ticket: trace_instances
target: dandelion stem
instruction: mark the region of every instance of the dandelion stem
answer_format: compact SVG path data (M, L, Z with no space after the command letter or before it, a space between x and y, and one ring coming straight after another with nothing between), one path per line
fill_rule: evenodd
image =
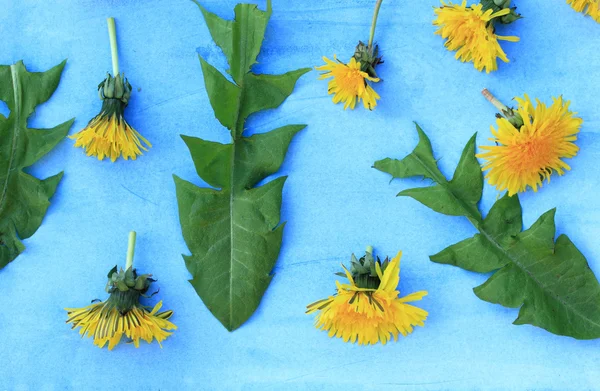
M116 37L116 30L115 21L113 17L109 17L111 18L107 18L109 37L111 49L112 64L113 70L113 76L116 77L119 73L119 66L118 49Z
M383 0L377 0L371 26L370 35L368 45L368 49L371 54L373 53L373 44L376 26L379 13L381 5Z
M516 129L520 129L524 124L523 119L519 113L512 108L506 106L501 102L492 94L485 88L482 93L486 99L494 105L500 112L501 116L504 116Z
M136 239L136 232L134 231L129 232L128 246L125 270L129 270L128 269L133 267L133 262L134 254Z
M482 93L484 97L498 109L503 114L507 112L509 112L509 108L506 106L500 101L491 93L486 89L483 89Z
M373 250L374 250L372 246L371 247L370 245L366 247L366 253L373 254Z

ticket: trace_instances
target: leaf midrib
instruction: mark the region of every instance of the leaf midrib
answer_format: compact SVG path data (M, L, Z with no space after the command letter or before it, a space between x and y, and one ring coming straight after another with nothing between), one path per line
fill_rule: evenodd
M479 218L475 219L476 223L472 220L473 216L466 207L465 203L455 195L446 178L439 174L431 171L427 165L421 160L417 154L413 153L414 156L420 164L424 167L426 171L430 173L436 182L449 192L467 212L467 218L471 223L497 250L514 264L532 280L536 283L539 289L545 294L553 298L573 313L579 316L590 324L594 325L600 329L600 324L595 322L567 303L551 291L544 289L546 286L530 272L520 263L511 256L509 252L502 247L483 227Z
M555 295L552 291L543 288L547 287L538 279L523 265L511 256L509 252L502 247L497 241L495 241L491 235L481 227L481 228L476 227L485 238L500 252L532 280L537 284L539 289L545 294L551 297L575 314L600 329L600 324L594 321L586 316L578 310L562 300L560 296ZM526 252L530 255L530 251Z
M13 122L12 142L8 167L5 181L0 199L0 212L3 211L7 193L10 175L13 168L14 159L16 155L17 143L19 131L18 119L21 117L20 110L21 112L20 101L21 96L20 85L18 82L18 71L14 65L16 64L10 65L13 88L14 110L10 112L12 115L14 111L15 120Z
M237 136L240 125L239 123L243 92L243 78L239 86L240 90L238 101L238 112L236 113L235 126L233 131L235 136L232 136L231 167L229 205L230 229L230 268L229 275L230 279L229 290L229 326L233 328L233 274L234 240L234 215L233 211L234 207L234 191L235 167L236 145L238 140L242 138L241 131L239 139ZM243 132L243 124L241 124L242 130Z
M235 163L236 151L236 143L243 138L243 129L244 121L241 117L243 99L244 95L244 85L245 78L248 72L242 74L239 83L234 81L240 90L237 103L237 109L232 137L231 165L229 210L230 220L230 266L229 275L230 279L229 290L229 327L233 328L233 274L234 252L234 206L235 172L236 167ZM242 58L241 54L245 46L245 41L240 38L238 50L240 54L240 59ZM243 24L247 28L247 23ZM244 36L248 33L246 30Z
M477 228L482 222L482 217L477 214L473 214L471 210L469 210L468 205L453 192L449 182L447 180L441 173L437 173L431 170L425 163L415 152L412 153L415 158L425 169L439 185L443 187L466 212L466 216L469 221ZM477 224L472 221L474 220Z

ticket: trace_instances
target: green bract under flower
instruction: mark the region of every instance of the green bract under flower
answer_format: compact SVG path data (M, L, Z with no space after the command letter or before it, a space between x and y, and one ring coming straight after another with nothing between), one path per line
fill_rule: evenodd
M107 73L107 77L98 85L98 93L101 100L117 99L123 102L126 106L128 102L131 95L132 87L127 79L123 74L119 74L115 77Z
M383 63L382 56L379 55L379 46L375 45L371 50L367 45L360 41L356 47L355 52L353 56L360 65L360 70L367 73L370 77L374 78L378 78L378 76L375 69L378 65Z
M351 262L350 273L352 276L357 287L369 289L377 289L381 282L377 272L377 264L379 264L380 270L384 273L389 263L389 259L387 256L382 263L378 256L376 259L368 250L365 255L358 260L353 253L351 257ZM335 274L342 277L346 277L346 273L339 272Z
M517 7L511 7L511 0L481 0L480 2L483 6L483 12L491 9L494 13L505 9L509 9L511 11L509 13L496 19L496 21L505 24L509 24L514 22L517 20L522 18L521 14L516 12Z
M138 275L135 269L130 268L125 271L122 268L119 272L116 265L108 274L108 281L105 290L111 295L108 301L114 303L121 314L125 313L131 309L134 305L138 304L140 296L148 297L146 295L151 283L156 281L151 278L151 274L146 274Z

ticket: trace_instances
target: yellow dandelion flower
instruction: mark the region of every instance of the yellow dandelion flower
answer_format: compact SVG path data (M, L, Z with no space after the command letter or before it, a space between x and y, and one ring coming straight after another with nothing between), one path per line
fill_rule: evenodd
M134 160L152 145L138 132L128 124L124 117L124 112L131 94L131 86L127 80L119 74L114 78L110 75L99 85L99 95L103 101L101 112L89 122L85 128L69 138L76 140L75 147L82 147L86 152L87 156L96 156L100 161L107 157L113 162L121 155L125 160L130 159Z
M131 95L132 87L126 78L119 71L119 65L115 23L114 18L107 18L114 77L108 74L106 79L98 86L98 95L103 102L101 112L89 122L85 128L69 138L76 140L75 147L82 147L86 152L87 156L96 156L100 161L107 157L114 163L120 155L126 160L130 159L134 160L152 145L143 136L127 123L124 117L124 113Z
M68 318L67 323L72 323L72 328L80 327L79 333L83 336L93 337L95 345L101 348L108 344L108 349L112 350L120 341L123 335L129 338L137 349L141 338L150 344L155 338L160 345L172 333L167 331L177 329L175 325L168 320L172 315L173 311L158 312L162 306L162 301L155 305L153 309L149 311L137 303L128 310L122 313L117 307L116 299L110 299L106 302L100 302L81 308L67 308Z
M354 54L349 63L345 64L338 60L334 54L334 61L329 60L326 56L322 58L326 65L316 67L317 70L324 71L324 73L320 75L319 79L324 79L331 78L328 85L328 93L333 95L333 102L336 104L342 102L344 103L344 110L349 108L354 109L357 102L362 101L363 105L366 109L372 110L375 108L380 97L368 82L378 83L380 80L375 69L379 64L383 63L382 58L379 54L379 47L374 42L375 31L380 9L382 4L382 0L376 2L371 26L369 39L367 45L360 41L356 47Z
M377 104L376 100L381 98L375 91L366 81L379 82L379 78L369 76L367 72L361 71L361 64L353 56L348 64L341 63L334 55L335 62L325 57L323 59L326 65L316 67L317 70L326 71L318 79L332 78L328 86L328 93L334 95L333 100L336 104L342 102L344 103L344 109L350 108L354 109L358 100L362 102L365 108L372 110Z
M164 340L173 333L168 330L174 330L178 328L168 320L173 315L173 311L158 312L162 306L162 301L156 304L150 312L147 307L140 304L140 296L145 297L151 283L155 281L150 274L137 275L137 270L133 268L133 259L136 234L132 230L129 239L126 268L119 271L116 265L108 274L108 281L106 285L106 290L111 296L104 302L97 302L83 308L66 308L68 318L66 324L72 324L72 329L79 327L80 336L93 338L95 345L102 348L108 343L108 349L112 350L121 340L123 336L129 338L137 348L141 339L151 344L155 338L161 347Z
M592 17L595 21L600 23L600 0L567 0L567 2L575 11L583 13Z
M510 62L498 41L503 40L513 42L520 41L517 36L502 36L496 35L493 20L511 14L511 8L505 8L496 12L491 9L483 11L483 4L474 4L467 8L467 1L464 0L461 5L442 2L443 6L435 8L436 20L432 23L440 28L434 33L447 40L444 46L450 51L456 51L456 58L463 62L473 62L475 67L479 72L484 70L489 73L498 69L497 61L498 57L505 62Z
M397 340L398 334L405 336L412 332L415 325L424 326L428 313L424 310L406 303L420 300L426 295L427 291L419 291L404 297L399 297L397 286L399 282L400 260L402 253L400 252L389 262L387 258L382 264L379 259L375 260L368 249L366 256L357 261L353 255L352 273L344 267L345 276L350 283L344 284L336 281L337 293L329 298L315 302L307 307L307 314L318 312L315 322L317 328L328 332L329 337L343 338L344 342L358 343L362 345L376 344L378 342L385 344L392 339Z
M549 182L553 172L563 175L570 167L561 159L574 157L579 149L574 143L580 130L583 120L569 110L570 101L563 101L563 97L553 98L553 104L549 107L537 99L535 108L529 97L525 94L524 98L515 98L519 106L512 118L497 118L498 130L491 126L491 131L494 137L489 140L496 142L497 146L484 146L480 148L487 152L478 154L477 157L486 160L482 168L486 173L486 180L500 191L508 190L509 195L513 195L519 192L524 192L529 186L535 191L540 187L545 179ZM513 109L503 110L505 114Z

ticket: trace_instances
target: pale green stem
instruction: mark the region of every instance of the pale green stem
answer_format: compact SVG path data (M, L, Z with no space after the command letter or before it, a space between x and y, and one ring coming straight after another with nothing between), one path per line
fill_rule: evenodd
M126 270L130 269L128 268L133 268L133 262L134 254L136 239L136 232L134 231L129 232L128 246L125 271Z
M112 64L113 70L113 76L116 77L119 73L119 66L118 49L116 35L116 30L115 21L113 17L109 17L111 18L107 18L108 29L111 49Z
M366 253L373 254L373 250L374 250L372 246L371 247L370 245L366 247Z
M373 53L373 45L376 26L379 13L381 5L383 0L377 0L371 26L370 35L368 45L368 49L371 54Z
M491 93L486 89L485 88L482 92L483 96L503 114L509 112L509 108L500 101Z

